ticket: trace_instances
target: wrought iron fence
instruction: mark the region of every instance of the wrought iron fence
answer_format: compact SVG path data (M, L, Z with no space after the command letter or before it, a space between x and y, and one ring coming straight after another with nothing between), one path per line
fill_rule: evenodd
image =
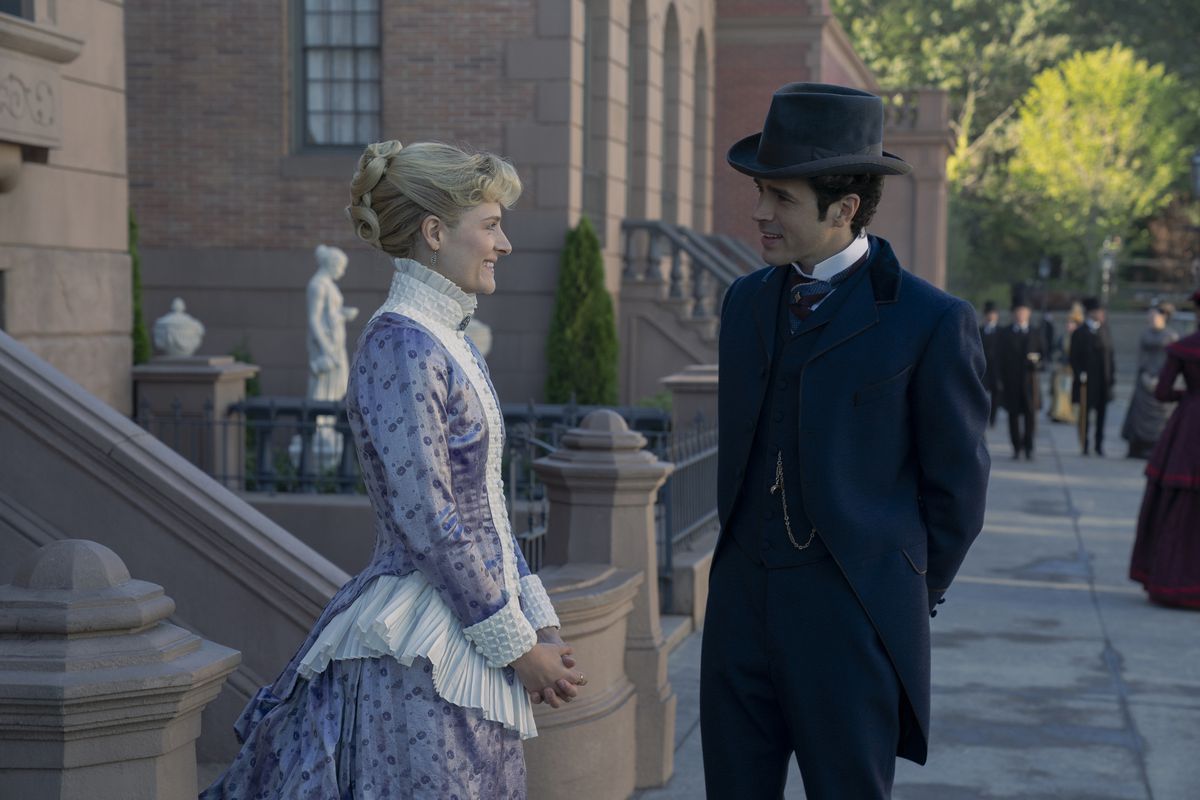
M231 405L221 416L207 403L199 413L186 411L178 399L165 409L138 402L136 422L226 487L242 492L361 494L365 491L343 403L283 397L256 397ZM670 414L662 409L646 407L615 407L615 411L647 439L647 448L662 460L674 463L676 468L659 494L655 515L665 609L670 606L670 580L674 551L690 547L696 536L715 520L716 434L699 420L688 431L672 432ZM564 434L601 406L570 404L558 405L526 403L502 406L507 431L503 462L510 521L525 556L534 572L542 567L549 508L547 495L533 468L534 461L558 449Z
M675 556L678 552L692 549L703 534L713 529L717 522L716 504L718 436L717 428L698 418L691 428L675 432L666 442L665 453L659 457L674 464L674 470L660 489L656 506L660 599L662 610L667 611L673 608L673 576Z
M250 398L232 405L219 417L207 400L199 413L186 411L178 399L165 409L156 409L143 400L138 403L136 422L226 487L239 491L282 493L360 493L364 491L344 406L338 402L311 401L300 398Z

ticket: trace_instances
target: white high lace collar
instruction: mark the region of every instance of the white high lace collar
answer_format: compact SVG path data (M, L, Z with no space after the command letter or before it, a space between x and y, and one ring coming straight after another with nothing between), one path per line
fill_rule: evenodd
M385 312L391 312L411 316L410 312L457 332L465 331L477 307L478 301L476 295L467 293L451 280L413 259L397 257L394 261L395 272L387 300L375 313L376 317Z

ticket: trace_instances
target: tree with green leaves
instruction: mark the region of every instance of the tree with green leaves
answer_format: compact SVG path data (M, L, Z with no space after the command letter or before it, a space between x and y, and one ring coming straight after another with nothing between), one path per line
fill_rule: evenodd
M948 165L950 180L957 190L973 190L986 176L992 156L1034 75L1062 59L1074 49L1071 35L1074 16L1070 0L832 0L833 11L850 36L855 50L885 87L894 89L924 86L946 89L951 103L951 128L956 147Z
M1123 46L1117 45L1096 51L1078 54L1036 76L1013 125L1014 148L1008 169L1013 201L1029 228L1035 231L1048 250L1063 255L1078 279L1085 277L1104 240L1111 236L1130 237L1143 221L1166 207L1187 169L1188 109L1176 78L1157 65L1151 65Z
M547 402L567 403L573 396L578 403L611 405L617 402L618 345L613 305L605 285L602 250L594 229L586 217L567 236L560 266L554 311L547 348L548 372L546 387Z

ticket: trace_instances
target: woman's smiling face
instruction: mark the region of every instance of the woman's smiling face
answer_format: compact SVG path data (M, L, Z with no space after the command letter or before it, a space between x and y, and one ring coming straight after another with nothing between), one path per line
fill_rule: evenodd
M512 252L511 244L501 228L502 208L498 202L484 202L466 211L455 227L441 226L440 231L436 270L459 286L463 291L473 294L491 294L496 290L495 267L499 258Z

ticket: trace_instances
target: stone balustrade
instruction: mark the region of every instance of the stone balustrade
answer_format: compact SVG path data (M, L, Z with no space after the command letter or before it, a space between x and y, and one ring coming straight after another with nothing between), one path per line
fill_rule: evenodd
M547 489L550 507L545 558L548 565L600 564L645 575L636 595L626 631L624 667L637 693L636 752L636 787L662 786L673 773L674 728L676 697L667 678L667 649L661 628L654 515L655 495L673 468L645 450L646 440L613 411L604 409L591 413L563 437L561 449L535 463L535 470ZM624 797L619 794L599 794L594 797Z
M37 549L19 564L12 584L0 586L0 797L67 800L105 798L128 800L180 800L197 796L195 743L200 733L201 712L215 697L240 660L238 652L210 642L165 621L176 606L157 584L132 579L122 560L112 550L89 540L61 540Z

